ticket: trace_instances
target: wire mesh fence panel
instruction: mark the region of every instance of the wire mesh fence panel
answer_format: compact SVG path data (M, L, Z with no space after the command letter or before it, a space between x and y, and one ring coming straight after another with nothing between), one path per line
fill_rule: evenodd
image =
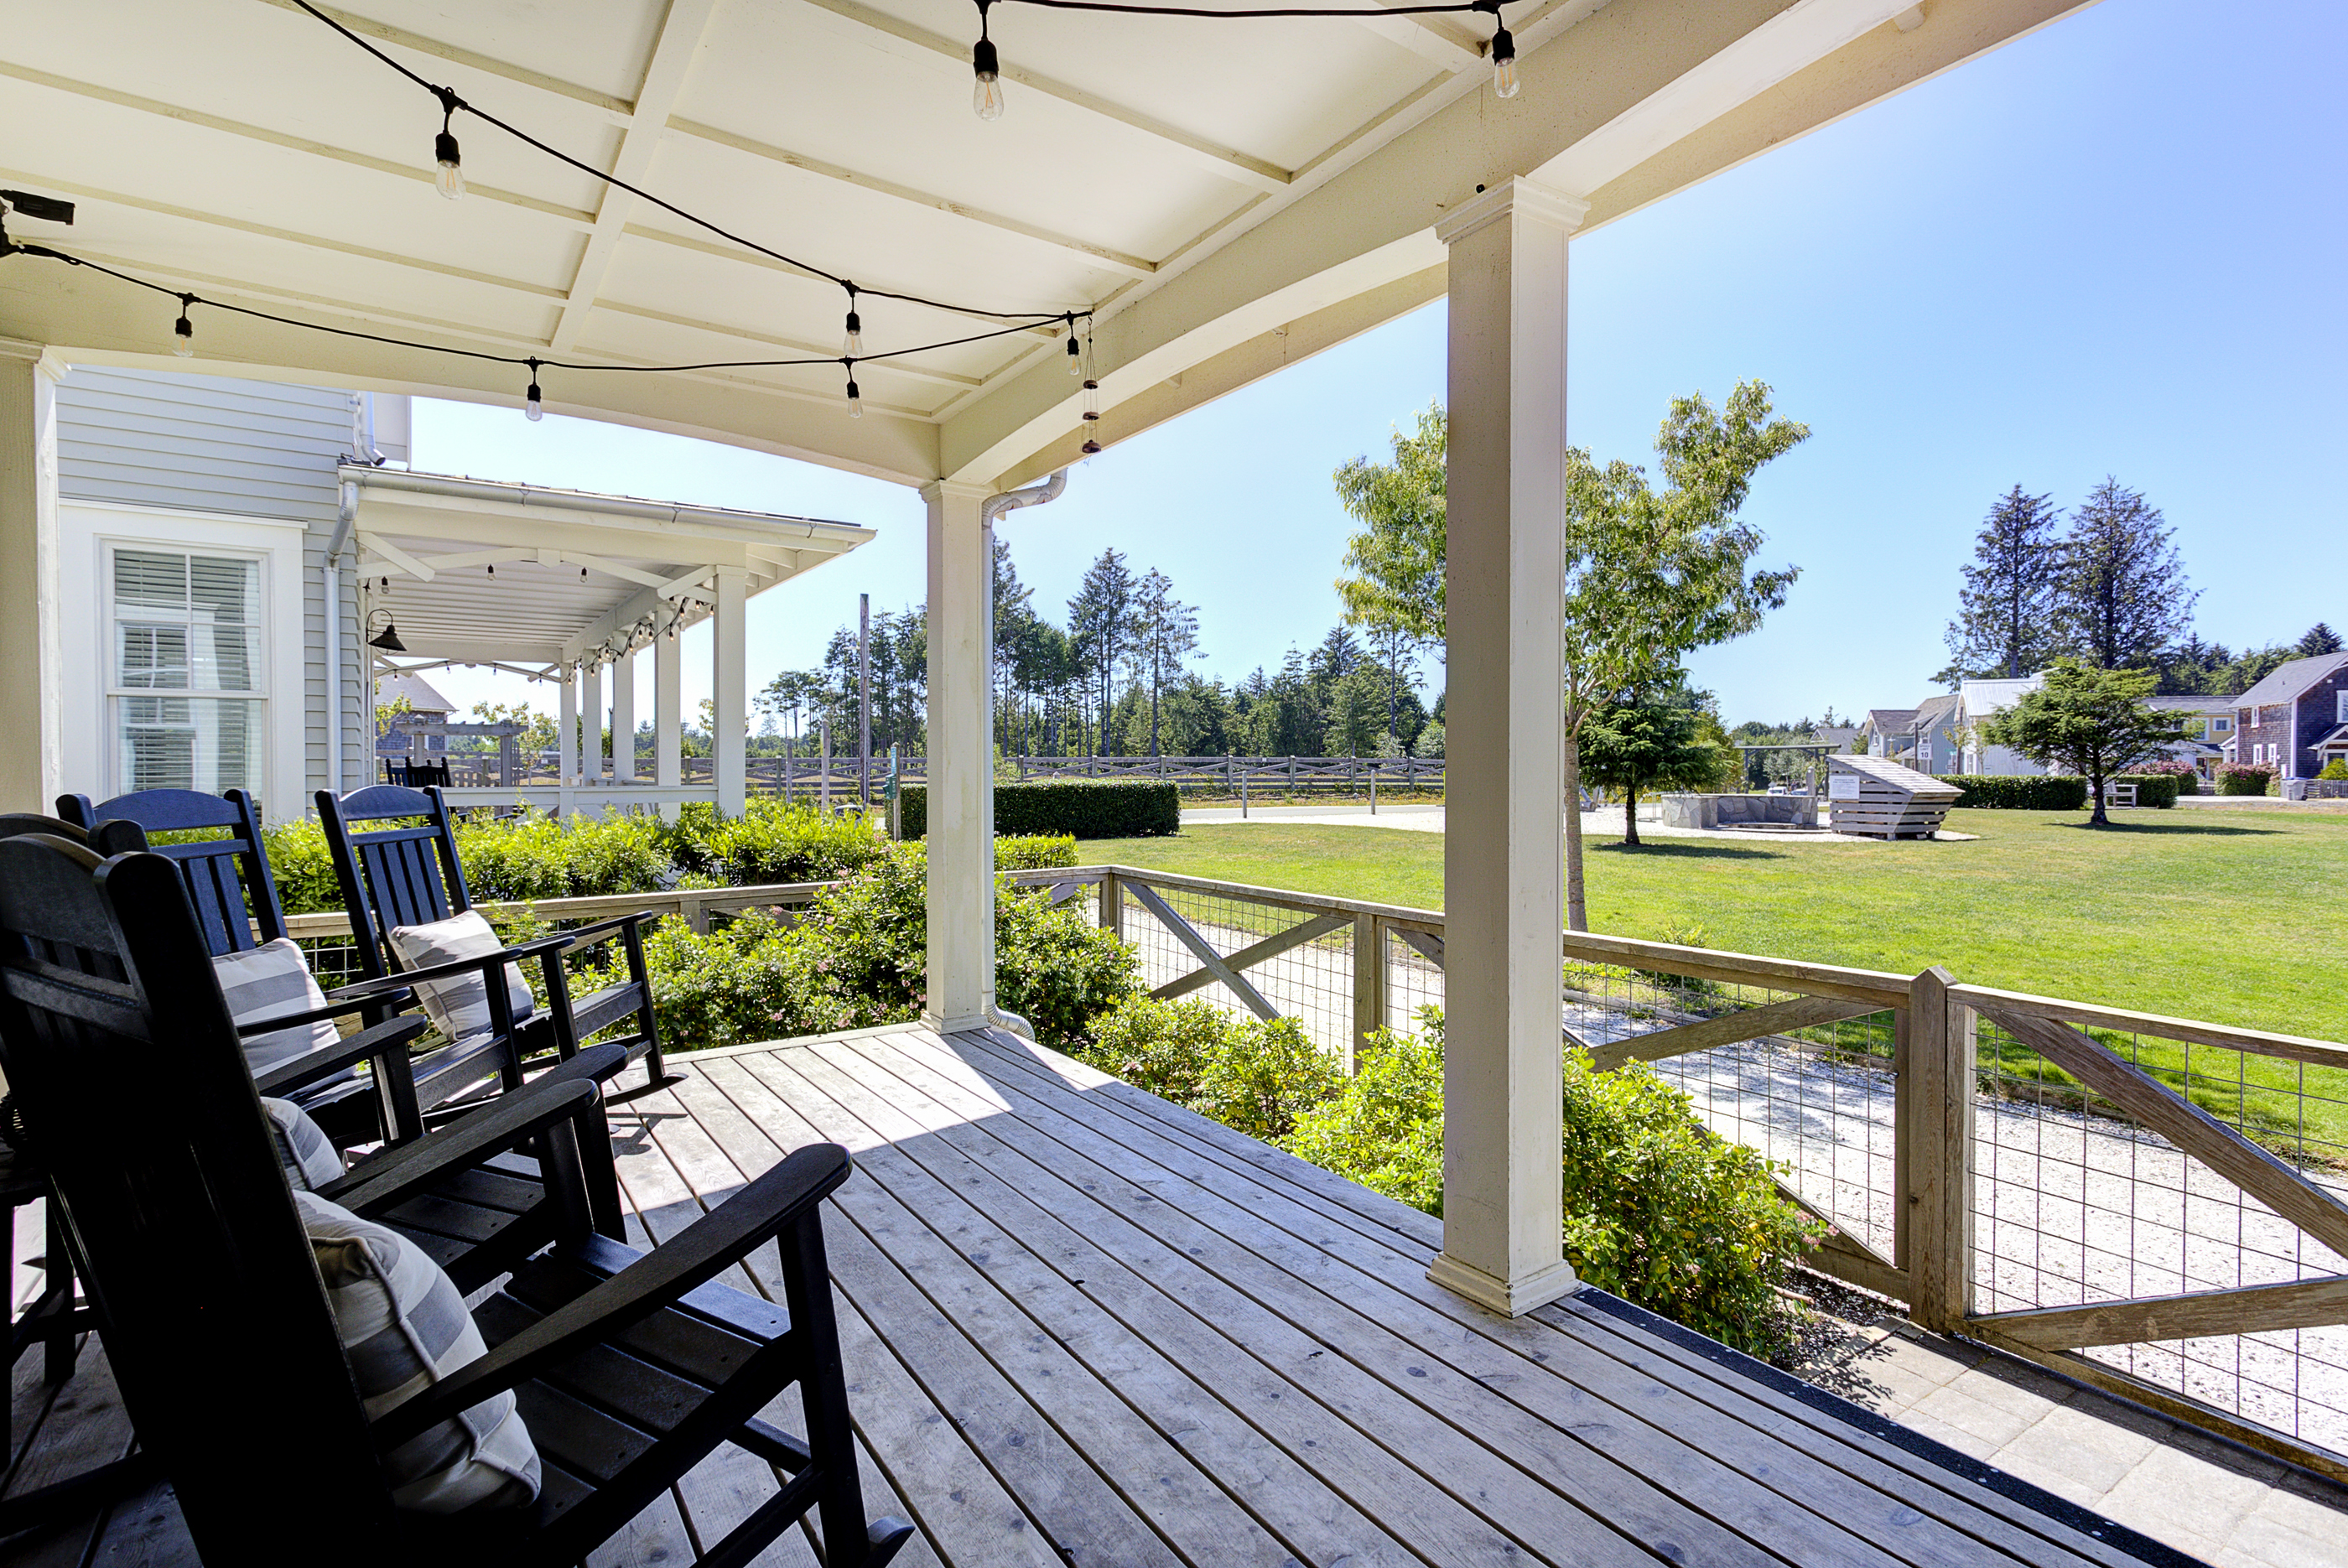
M1982 1314L2240 1288L2348 1274L2345 1259L2143 1123L2109 1104L1984 1017L1976 1037L1980 1082L1974 1140L1975 1310ZM2079 1355L2337 1454L2348 1455L2348 1327L2323 1327L2091 1347ZM2348 1200L2348 1076L2338 1069L2099 1028L2090 1032L2103 1046L2280 1158L2318 1186Z
M1383 936L1385 968L1385 1026L1397 1031L1415 1032L1422 1026L1421 1009L1431 1006L1440 1008L1445 999L1445 972L1440 965L1413 946L1399 932L1385 927Z
M1897 1193L1897 1082L1894 1068L1895 1014L1886 1011L1671 1057L1651 1064L1657 1074L1689 1096L1694 1112L1715 1135L1753 1149L1780 1167L1786 1184L1850 1234L1888 1257L1893 1254ZM1591 1047L1622 1041L1787 1000L1789 993L1605 965L1569 961L1565 970L1565 1029Z
M1237 973L1279 1016L1295 1018L1316 1047L1334 1054L1345 1050L1353 1026L1354 982L1352 928L1349 924L1280 953ZM1313 918L1308 914L1245 899L1174 887L1152 887L1150 891L1223 958ZM1203 967L1198 954L1153 912L1131 885L1121 885L1124 934L1137 948L1147 988L1164 986ZM1219 979L1188 994L1249 1016L1256 1016L1244 998Z

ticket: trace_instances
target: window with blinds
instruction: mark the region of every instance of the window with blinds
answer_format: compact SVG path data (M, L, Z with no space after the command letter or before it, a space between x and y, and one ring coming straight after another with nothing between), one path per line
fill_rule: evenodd
M261 562L254 559L117 547L111 553L113 651L109 698L118 791L178 787L215 793L232 788L257 789L265 739L265 695L261 643Z

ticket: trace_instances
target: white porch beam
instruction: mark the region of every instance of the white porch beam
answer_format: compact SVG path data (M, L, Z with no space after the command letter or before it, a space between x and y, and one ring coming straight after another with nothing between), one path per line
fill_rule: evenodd
M634 741L636 727L635 699L636 666L633 652L623 655L613 665L613 684L611 704L613 740L613 777L615 782L633 782L637 777Z
M598 110L613 124L624 124L632 107L627 100L525 67L368 18L338 7L320 5L316 9L360 36L426 55ZM348 46L326 34L289 0L262 0L266 4L298 15L300 26L314 30L330 48L347 49Z
M610 173L633 184L644 185L668 118L682 91L689 68L716 6L716 0L669 0ZM550 342L549 356L567 356L577 347L636 199L615 185L607 185Z
M559 786L569 787L578 783L580 762L579 698L576 665L565 665L561 671L557 726L557 781Z
M0 749L0 810L50 814L65 783L62 773L62 660L58 571L57 385L64 367L36 344L0 339L0 733L9 739ZM77 722L103 726L103 715L81 715Z
M682 784L681 747L681 655L677 639L664 635L654 640L654 782L664 789L677 789ZM660 808L664 819L674 823L679 816L675 806L665 802Z
M1563 1295L1578 1283L1561 1251L1561 527L1566 440L1567 243L1587 204L1522 180L1509 180L1457 210L1438 231L1450 252L1447 593L1450 681L1446 730L1451 810L1479 830L1448 836L1444 849L1447 930L1444 1246L1428 1277L1494 1311L1516 1316Z
M922 488L927 506L928 604L928 845L926 1021L942 1031L983 1026L995 995L989 622L992 589L991 545L980 508L990 492L983 486L939 482Z
M403 573L422 582L431 582L438 574L434 568L409 552L373 533L362 531L355 537L363 547L375 552L381 560Z
M713 619L713 723L712 749L717 808L722 816L740 817L747 799L746 573L737 568L721 568L716 574L717 602Z

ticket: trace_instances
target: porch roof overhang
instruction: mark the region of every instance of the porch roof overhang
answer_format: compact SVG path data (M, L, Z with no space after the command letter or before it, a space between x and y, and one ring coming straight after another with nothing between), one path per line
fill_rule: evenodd
M1125 438L1441 295L1446 282L1434 223L1488 183L1520 174L1590 202L1585 227L1608 222L2080 7L2070 0L1521 0L1509 9L1524 88L1504 103L1488 89L1481 17L1199 23L1006 9L995 17L1013 108L991 126L968 119L970 8L964 0L598 0L551 31L538 7L510 0L451 10L416 0L376 0L334 15L404 62L593 164L873 288L1021 309L1096 309L1104 440ZM453 207L432 191L430 98L282 0L99 0L18 17L0 74L0 112L17 129L0 181L79 203L71 229L12 215L11 232L228 303L458 348L619 366L836 354L846 301L838 286L708 234L460 116L470 195ZM547 370L550 407L780 453L903 482L1022 483L1068 460L1081 438L1080 392L1053 327L859 370L867 417L848 418L839 366L654 376ZM202 363L242 374L519 405L524 371L200 311ZM0 263L0 333L85 361L167 366L171 303L83 270L19 256ZM861 315L873 352L983 328L971 315L867 297Z
M706 618L716 602L715 578L721 570L740 573L747 596L800 574L876 537L872 530L840 522L347 464L339 477L356 490L353 531L357 577L376 589L370 603L390 610L406 650L398 667L421 669L441 662L556 666L579 662L602 663Z

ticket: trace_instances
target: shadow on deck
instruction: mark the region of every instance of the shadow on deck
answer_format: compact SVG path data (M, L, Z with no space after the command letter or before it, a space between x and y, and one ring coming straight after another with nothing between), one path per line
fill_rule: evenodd
M827 1230L870 1504L915 1520L922 1535L898 1561L921 1564L1566 1564L2041 1565L2190 1561L1967 1458L1592 1291L1514 1323L1482 1313L1425 1280L1440 1227L1426 1216L1056 1056L996 1034L942 1037L911 1027L676 1058L685 1081L612 1114L633 1228L664 1238L799 1144L829 1139L855 1151L860 1171L835 1198ZM87 1353L74 1379L51 1388L27 1356L14 1390L25 1447L10 1492L120 1454L131 1439L100 1356ZM611 1564L685 1562L772 1491L772 1472L746 1454L724 1449L593 1560ZM98 1518L0 1545L0 1562L48 1564L193 1562L166 1486ZM815 1553L794 1535L759 1560L803 1568ZM742 1287L771 1284L757 1259Z

